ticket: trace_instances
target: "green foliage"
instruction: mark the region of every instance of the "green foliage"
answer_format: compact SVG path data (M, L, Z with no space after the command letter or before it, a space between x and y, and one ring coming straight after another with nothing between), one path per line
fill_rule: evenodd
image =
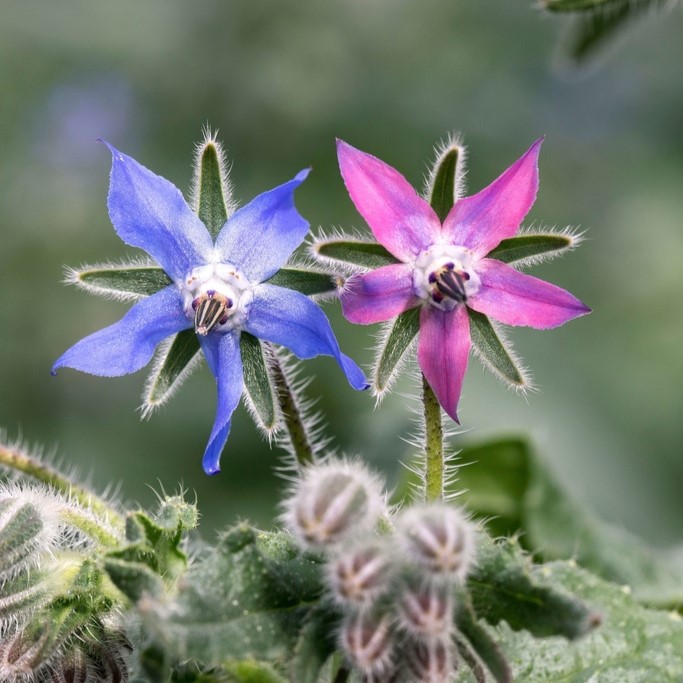
M413 340L419 332L419 309L414 308L400 314L394 321L389 322L384 340L378 352L378 357L372 375L373 390L379 395L387 390L396 376L402 364L403 359Z
M462 499L470 510L482 519L486 519L490 531L497 535L521 534L520 539L525 546L544 559L574 559L580 564L606 579L630 587L635 598L650 605L671 608L683 605L683 567L664 551L654 549L644 540L620 528L600 520L584 506L577 503L557 484L542 462L534 455L526 442L520 439L507 439L465 448L459 457L469 465L460 469L457 487L465 490Z
M291 266L282 268L271 277L265 284L275 285L298 291L305 295L314 297L317 296L334 294L339 283L331 276L327 273L321 272L307 268Z
M252 413L258 425L265 431L269 433L276 429L278 412L278 401L276 391L264 352L263 344L255 337L243 331L240 337L240 345L243 362L245 391L250 400L250 404L253 409Z
M458 174L458 164L460 160L460 149L452 145L444 154L439 157L431 179L431 185L428 200L441 222L445 220L453 205L456 198L455 193Z
M215 239L228 218L228 213L225 193L230 189L223 172L222 151L214 139L208 138L198 150L195 172L197 176L195 180L197 187L197 205L196 209L199 217L205 225L211 235Z
M578 241L577 237L570 234L556 233L526 233L502 240L487 256L507 263L513 263L522 265L541 259L558 256L575 247Z

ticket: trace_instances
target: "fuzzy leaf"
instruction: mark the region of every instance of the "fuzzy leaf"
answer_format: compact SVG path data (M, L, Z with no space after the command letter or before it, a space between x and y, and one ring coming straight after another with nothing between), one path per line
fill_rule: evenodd
M507 439L468 447L462 450L459 457L469 465L459 470L458 490L464 490L463 501L476 517L487 520L487 526L493 535L509 535L522 532L521 539L527 548L548 559L574 558L580 564L607 579L631 588L635 598L653 606L673 608L683 605L683 563L665 551L652 548L644 539L597 518L584 505L580 505L558 486L545 466L533 453L526 442L520 439Z
M532 569L531 577L553 585L557 590L572 594L594 606L601 616L601 626L569 647L562 638L536 638L526 630L514 631L504 623L491 630L492 637L506 654L511 665L514 680L526 683L680 683L683 672L683 621L678 613L658 611L642 607L620 586L606 582L571 562L555 562ZM456 679L457 683L471 682L474 678L462 669Z
M505 539L495 542L483 534L479 539L476 565L468 580L472 604L478 617L493 625L505 621L514 630L524 629L538 637L560 635L572 640L584 635L596 626L596 616L583 602L544 579L541 568L533 566L529 557L525 555L515 539Z
M493 371L500 379L516 387L524 387L527 383L522 371L516 364L512 356L505 347L503 342L496 332L487 316L472 309L468 310L472 343L487 367Z
M454 204L457 173L458 169L459 151L457 147L451 147L446 153L439 157L437 164L432 173L432 182L430 190L429 202L442 223L444 221Z
M163 594L164 588L161 577L144 563L111 556L104 559L103 566L113 584L128 598L135 603L145 596L160 598Z
M67 281L92 294L129 300L149 296L172 284L172 280L168 276L160 267L146 265L126 264L118 266L113 265L87 266L77 269L70 269L67 276Z
M23 502L14 498L8 498L0 501L0 587L5 577L14 574L32 562L37 565L37 557L31 557L43 551L42 544L52 539L42 539L45 526L40 509L34 504L30 502Z
M170 342L160 347L157 352L157 357L147 380L143 397L142 412L146 414L165 403L173 394L192 369L198 357L200 350L199 342L193 328L182 331L173 337Z
M383 246L377 243L349 238L345 239L334 239L317 241L314 245L314 252L325 259L341 262L366 269L373 269L388 265L399 263Z
M557 256L576 246L577 238L564 234L548 233L538 234L525 234L502 240L498 246L489 253L486 257L499 260L505 263L522 263L526 261L533 261L540 257L545 257L549 255Z
M419 308L414 308L400 314L393 322L388 324L392 327L386 336L373 372L373 389L377 394L381 394L390 386L397 371L400 366L402 358L419 331Z
M326 273L319 272L297 267L284 267L277 272L265 283L283 287L294 290L309 296L322 295L336 292L338 284L333 277Z
M312 610L311 615L301 632L290 668L290 679L299 683L317 683L322 668L337 648L334 638L338 625L339 615L327 609Z
M214 239L218 234L225 223L228 217L224 192L224 181L221 171L221 166L218 149L213 141L207 141L197 158L197 172L198 198L197 212L200 219L205 225Z
M240 338L240 346L244 371L244 385L254 411L258 426L270 433L276 428L278 415L276 390L269 371L262 344L257 338L243 331Z
M143 616L152 634L180 659L194 658L209 666L248 660L265 661L275 665L286 665L311 608L321 595L321 564L315 557L301 554L287 534L259 532L244 523L229 530L215 550L193 565L185 575L171 604L147 605Z

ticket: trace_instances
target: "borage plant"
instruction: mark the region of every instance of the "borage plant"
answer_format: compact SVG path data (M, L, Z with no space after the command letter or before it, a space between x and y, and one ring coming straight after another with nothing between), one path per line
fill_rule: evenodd
M0 680L11 682L135 681L296 683L603 680L673 681L683 668L683 630L677 613L643 608L635 597L660 607L680 605L680 574L656 561L625 534L618 535L582 510L573 514L574 528L561 515L575 509L521 440L484 444L462 454L463 461L476 460L452 481L446 475L449 461L441 410L454 420L470 344L497 374L514 386L525 386L527 377L490 317L507 324L553 327L589 310L566 291L519 272L516 268L573 248L579 239L570 232L517 232L536 195L538 143L488 188L469 198L460 198L463 151L455 142L440 149L423 200L389 165L340 142L341 171L352 198L378 241L345 235L313 240L314 265L305 259L285 262L309 229L293 205L293 194L306 172L235 211L219 144L210 135L198 149L192 209L173 186L114 149L109 203L112 222L125 242L142 248L157 261L70 270L68 280L91 292L138 301L121 321L77 343L54 364L106 376L136 371L158 353L144 393L144 413L166 400L194 364L201 346L218 386L218 414L203 461L206 471L216 473L235 405L243 394L259 426L288 452L289 484L282 501L281 530L261 531L244 522L227 529L212 546L196 535L198 510L181 495L161 495L154 510L129 509L112 497L101 498L14 443L0 446L4 483L0 484ZM367 386L361 370L340 351L321 308L308 298L339 293L346 316L356 322L388 321L371 378L372 390L381 397L417 347L424 406L416 486L402 486L391 500L382 480L360 457L339 457L327 450L291 372L295 358L332 355L356 390ZM614 584L569 561L542 562L565 542L581 561ZM464 508L454 503L458 482L468 482ZM571 535L593 542L586 553ZM634 582L634 596L620 584Z

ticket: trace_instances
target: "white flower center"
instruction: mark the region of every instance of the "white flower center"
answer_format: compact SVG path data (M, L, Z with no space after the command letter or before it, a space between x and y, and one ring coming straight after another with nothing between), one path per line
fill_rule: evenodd
M242 325L246 318L247 308L253 296L251 283L232 264L212 263L192 269L185 277L181 288L184 312L193 323L197 334L206 335L211 331L228 332Z
M416 294L430 304L442 310L451 311L459 305L467 302L468 298L479 291L481 284L480 278L473 268L471 251L467 247L447 244L434 244L419 254L416 260L413 275L413 283Z

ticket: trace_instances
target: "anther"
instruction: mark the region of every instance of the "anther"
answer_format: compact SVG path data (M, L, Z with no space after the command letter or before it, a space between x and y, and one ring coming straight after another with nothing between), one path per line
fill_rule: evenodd
M192 307L195 311L195 315L194 324L196 333L205 336L219 324L224 324L227 322L233 303L231 299L221 294L217 294L215 290L208 290L205 294L195 299L192 303Z

